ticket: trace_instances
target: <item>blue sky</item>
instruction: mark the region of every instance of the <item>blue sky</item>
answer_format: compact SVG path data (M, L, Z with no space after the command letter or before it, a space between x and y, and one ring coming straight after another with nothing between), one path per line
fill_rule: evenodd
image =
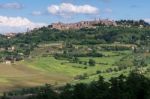
M26 30L26 28L34 28L40 26L38 27L60 21L63 22L74 22L84 20L91 20L96 18L100 18L107 19L105 18L117 20L122 19L135 19L135 20L139 19L143 19L149 22L150 22L150 10L149 3L150 5L150 0L0 0L0 33L5 32L21 32Z

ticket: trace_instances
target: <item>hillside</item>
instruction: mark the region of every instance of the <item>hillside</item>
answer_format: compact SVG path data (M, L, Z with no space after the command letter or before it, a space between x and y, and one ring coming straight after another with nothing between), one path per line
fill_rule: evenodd
M120 21L121 26L111 26L99 25L94 28L84 28L77 30L61 30L53 29L48 27L44 27L28 32L24 34L17 34L12 36L8 35L0 35L0 69L0 91L2 92L20 88L40 86L46 83L51 84L55 86L61 86L67 83L75 84L81 82L85 83L89 83L93 81L97 81L100 75L104 77L107 82L112 77L117 77L121 74L128 75L131 71L135 71L148 77L150 72L150 52L149 43L150 29L148 25L141 27L141 23L138 25L132 25L136 23L131 22ZM130 27L123 24L131 24Z

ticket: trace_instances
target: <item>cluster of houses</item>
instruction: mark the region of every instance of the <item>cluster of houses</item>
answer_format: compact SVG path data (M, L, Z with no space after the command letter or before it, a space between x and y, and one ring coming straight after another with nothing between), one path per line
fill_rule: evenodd
M17 33L5 33L5 36L9 39L16 36Z
M114 21L106 19L104 20L98 19L100 20L88 21L83 21L75 23L63 23L59 22L57 23L52 23L49 27L54 29L63 30L75 29L88 28L93 28L97 26L95 25L100 25L98 24L109 26L117 26L117 23Z

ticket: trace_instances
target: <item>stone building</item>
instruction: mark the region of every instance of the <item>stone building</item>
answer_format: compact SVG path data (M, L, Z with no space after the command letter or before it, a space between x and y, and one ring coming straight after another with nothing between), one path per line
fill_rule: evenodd
M62 23L60 22L56 23L52 23L49 27L54 29L63 30L76 29L87 28L91 28L96 27L96 25L102 24L100 25L112 26L110 25L115 26L117 25L115 21L107 20L109 19L102 20L98 19L100 20L88 21L83 21L75 23Z

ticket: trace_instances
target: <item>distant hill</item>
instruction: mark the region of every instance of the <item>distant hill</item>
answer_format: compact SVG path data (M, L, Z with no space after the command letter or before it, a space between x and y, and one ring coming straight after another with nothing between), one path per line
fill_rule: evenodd
M1 70L0 75L1 75L0 84L0 89L4 90L10 89L10 86L17 88L35 86L37 86L42 83L48 83L52 84L57 85L72 81L75 81L75 83L82 82L89 82L97 80L99 75L102 75L104 78L109 79L112 77L115 77L123 73L123 74L127 75L132 70L136 69L136 71L145 75L149 75L150 67L150 41L150 29L149 25L143 21L131 21L116 21L117 25L93 24L93 28L84 27L77 29L71 29L61 30L48 27L44 27L23 33L17 34L12 33L5 35L0 35L0 66Z
M72 26L77 24L81 24L81 28L70 29L72 28L64 29L60 30L60 29L50 27L44 27L37 29L32 30L25 33L16 34L0 35L0 61L16 59L14 60L20 60L24 58L24 57L28 57L30 56L30 52L34 50L39 44L44 43L57 42L61 42L66 43L64 42L69 42L73 44L88 45L98 44L113 43L115 42L129 44L143 45L146 43L144 43L147 39L148 36L150 36L149 32L150 30L149 24L144 21L141 20L137 21L125 20L115 21L117 22L107 20L103 21L99 20L100 21L85 21L77 23L67 24L62 24Z

